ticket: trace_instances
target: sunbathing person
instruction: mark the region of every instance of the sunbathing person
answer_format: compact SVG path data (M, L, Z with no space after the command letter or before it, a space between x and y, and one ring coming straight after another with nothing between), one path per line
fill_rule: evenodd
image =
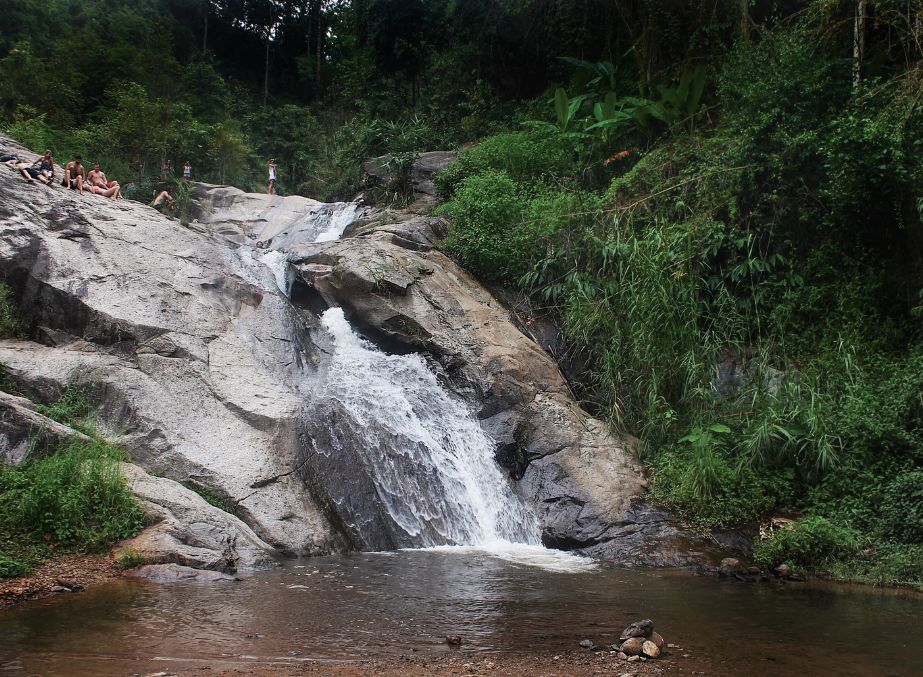
M85 169L82 163L82 159L80 155L75 155L73 159L64 166L64 179L61 185L73 189L77 189L81 194L83 191L83 186L85 178Z
M116 200L121 197L121 188L117 181L108 181L105 174L101 171L99 162L94 163L93 169L87 174L87 181L89 185L89 190L96 194Z
M39 157L31 166L21 166L26 163L20 163L14 167L19 169L24 178L33 184L37 180L50 187L54 177L54 162L52 154L50 150L46 150L43 156Z

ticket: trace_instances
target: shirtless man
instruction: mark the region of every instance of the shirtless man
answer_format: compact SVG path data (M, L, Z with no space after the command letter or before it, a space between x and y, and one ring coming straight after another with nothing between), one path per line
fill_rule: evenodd
M64 172L65 175L62 184L63 185L72 189L77 189L82 195L83 189L83 185L85 178L85 170L82 164L81 156L75 155L73 159L65 165Z
M107 181L106 175L100 170L100 165L97 161L86 177L89 185L89 189L94 193L106 197L111 197L114 201L121 197L119 184L115 181Z

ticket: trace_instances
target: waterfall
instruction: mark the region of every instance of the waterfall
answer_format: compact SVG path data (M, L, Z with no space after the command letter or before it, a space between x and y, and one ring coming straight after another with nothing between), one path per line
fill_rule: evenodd
M334 400L351 420L346 430L362 438L351 442L363 451L362 469L369 474L378 502L389 518L407 536L397 539L401 544L419 547L442 545L490 545L501 541L539 545L537 521L514 494L493 457L493 442L481 429L471 411L446 391L420 355L387 355L353 333L340 308L326 310L321 321L332 337L334 349L332 359L317 396L322 400ZM335 449L317 450L323 454L337 453Z

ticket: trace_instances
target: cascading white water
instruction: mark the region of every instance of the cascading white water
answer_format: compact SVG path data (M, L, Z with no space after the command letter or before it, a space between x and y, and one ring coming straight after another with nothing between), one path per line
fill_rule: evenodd
M313 436L327 441L314 450L332 462L328 467L339 477L331 482L336 491L356 491L358 486L341 480L365 473L373 487L374 497L345 500L346 494L329 494L345 522L355 528L388 531L389 535L362 533L362 540L387 540L405 546L466 551L473 547L494 557L564 573L594 568L593 561L542 547L536 518L515 494L493 457L493 443L464 404L449 394L420 355L387 355L356 335L338 307L325 311L321 319L333 343L333 355L311 403L319 411L325 402L347 420L311 419L326 430ZM288 261L287 247L300 241L335 241L364 211L356 202L322 205L273 240L271 250L255 250L256 259L272 270L279 291L288 296L295 273ZM342 459L336 458L347 446L352 452ZM383 520L370 514L379 510L388 517Z
M259 239L265 241L271 241L271 249L285 250L296 244L304 242L325 242L339 239L347 227L361 216L365 208L357 202L326 203L318 205L284 230L269 237L267 233L260 234Z
M388 515L410 538L415 547L443 545L486 545L503 542L539 545L538 528L534 517L514 494L493 458L493 445L464 403L450 397L420 355L386 355L356 335L347 323L341 309L326 310L321 320L333 339L334 354L318 396L337 400L367 438L360 441L378 498Z

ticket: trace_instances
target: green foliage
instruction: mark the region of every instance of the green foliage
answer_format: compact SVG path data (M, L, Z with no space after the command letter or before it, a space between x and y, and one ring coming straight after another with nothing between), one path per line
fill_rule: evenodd
M211 505L230 514L237 516L239 512L236 506L228 500L227 496L207 486L195 481L188 480L180 483L185 487L195 492Z
M148 563L148 559L144 555L133 549L129 549L119 553L117 560L121 569L128 569L140 567Z
M488 170L464 180L456 191L454 200L440 209L438 213L445 214L454 220L445 244L449 251L460 257L473 272L488 280L515 280L526 272L530 259L531 243L525 217L524 203L529 199L521 187L504 171Z
M797 568L814 570L829 563L834 559L853 557L860 551L861 539L857 531L817 516L812 516L800 519L787 528L776 531L769 539L757 543L753 556L755 561L760 565L771 568L784 563Z
M38 411L48 417L61 423L86 432L92 430L91 423L88 419L95 407L94 403L87 386L78 382L77 376L71 376L65 385L56 401L48 405L39 405Z
M14 304L11 291L5 283L0 282L0 338L11 338L19 335L21 331L21 324L18 311Z
M571 139L564 135L543 130L501 133L484 139L477 145L461 152L458 161L448 167L437 176L436 183L442 196L451 197L462 182L470 177L493 170L503 172L516 182L533 182L537 181L549 183L564 179L577 171L577 165Z
M898 475L884 488L880 513L882 530L886 536L898 542L907 543L923 544L923 468Z
M121 473L118 462L124 458L124 453L110 444L97 440L88 442L75 438L45 458L31 459L14 468L3 468L0 472L0 521L5 529L33 538L47 537L63 546L98 551L117 540L134 535L141 527L141 514Z

